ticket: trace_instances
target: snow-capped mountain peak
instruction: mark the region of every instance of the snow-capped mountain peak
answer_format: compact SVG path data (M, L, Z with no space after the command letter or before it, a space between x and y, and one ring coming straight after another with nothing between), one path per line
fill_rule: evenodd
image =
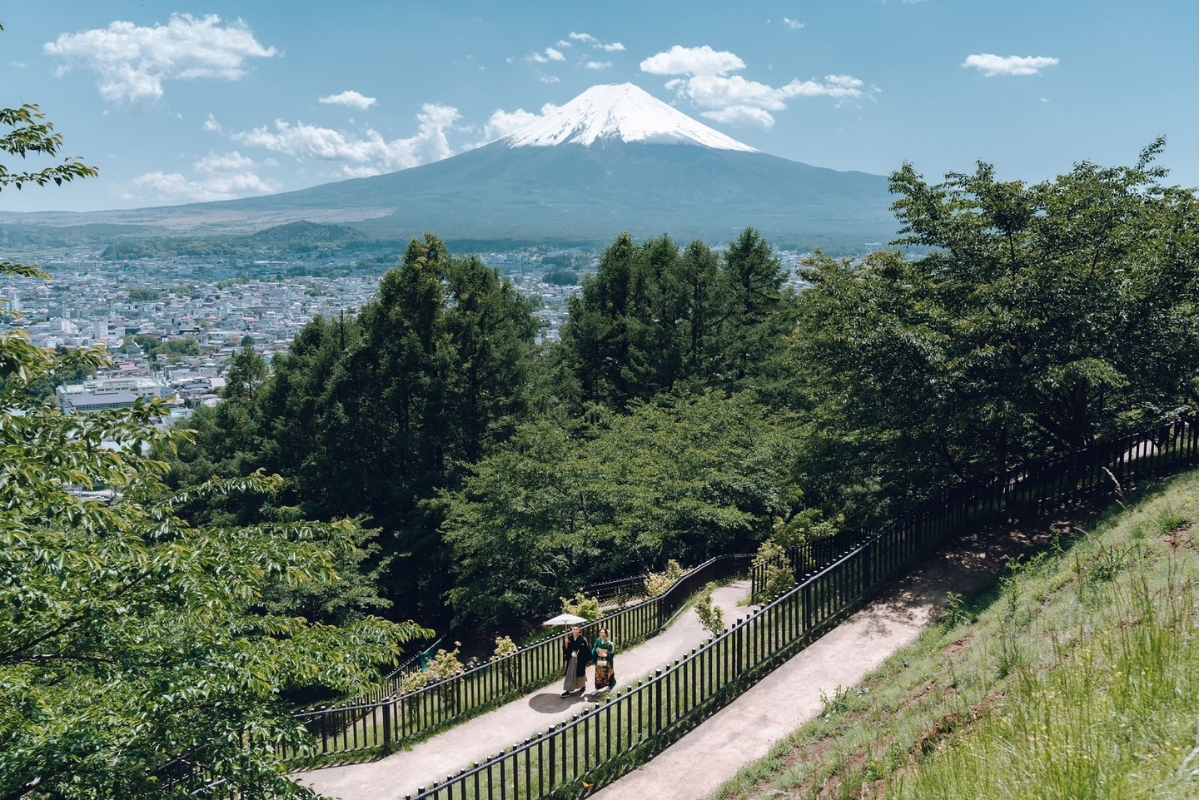
M753 148L699 122L630 83L593 86L565 104L546 112L535 121L500 140L513 147L577 144L589 146L596 142L618 141L651 144L681 144L747 152L758 152Z

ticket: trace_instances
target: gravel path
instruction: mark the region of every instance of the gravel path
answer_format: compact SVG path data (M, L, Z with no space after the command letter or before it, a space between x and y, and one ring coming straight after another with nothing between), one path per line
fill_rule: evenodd
M475 762L479 762L576 714L588 705L579 697L560 698L560 683L556 683L450 729L409 749L373 762L321 769L297 774L294 779L326 796L349 800L392 800L416 793L418 788L430 785ZM683 612L661 634L627 651L619 650L614 661L619 686L635 681L684 656L711 636L700 624L696 614L690 610ZM745 579L714 590L713 604L722 608L727 623L746 616L750 608L737 605L748 597L749 581ZM590 667L588 692L593 689Z

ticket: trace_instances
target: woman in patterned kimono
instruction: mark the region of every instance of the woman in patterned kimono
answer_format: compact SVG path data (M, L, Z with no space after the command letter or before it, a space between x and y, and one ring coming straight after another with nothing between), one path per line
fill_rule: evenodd
M615 673L613 665L613 658L615 654L615 645L610 638L608 629L602 629L592 648L591 653L592 658L595 663L594 680L594 694L598 694L602 688L612 689L615 685Z
M578 691L582 693L586 688L586 667L589 661L590 651L579 627L575 625L565 637L563 645L565 667L562 697L566 697Z

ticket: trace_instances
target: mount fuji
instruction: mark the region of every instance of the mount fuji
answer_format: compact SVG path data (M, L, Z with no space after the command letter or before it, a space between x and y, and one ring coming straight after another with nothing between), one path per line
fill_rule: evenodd
M300 219L348 223L377 238L407 238L429 230L450 241L607 243L624 230L641 237L668 233L679 242L698 237L710 242L726 241L747 226L754 226L777 245L818 246L842 252L892 238L897 227L891 213L886 177L820 168L763 153L697 121L632 84L593 86L561 107L550 107L530 124L485 145L440 161L392 173L325 184L297 191L245 199L112 213L105 221L221 230L257 228Z

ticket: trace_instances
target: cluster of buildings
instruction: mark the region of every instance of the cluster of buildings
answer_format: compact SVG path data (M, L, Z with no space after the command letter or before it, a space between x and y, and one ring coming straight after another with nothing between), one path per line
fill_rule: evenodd
M382 268L361 269L341 255L317 264L309 254L302 269L290 261L271 260L234 264L227 258L171 258L116 262L102 261L94 251L38 259L51 277L50 281L9 276L0 276L0 332L20 327L37 346L49 348L105 347L113 365L87 381L59 386L55 394L64 410L85 411L129 407L139 398L163 397L182 414L199 405L217 403L230 357L248 343L265 359L286 351L299 330L317 315L353 314L375 293ZM580 286L550 284L542 280L549 268L537 253L481 253L480 258L509 277L517 289L533 301L542 341L555 341L567 316L567 300ZM791 276L799 254L778 253ZM582 274L595 270L595 257L580 260ZM5 256L27 262L34 259L23 253Z

